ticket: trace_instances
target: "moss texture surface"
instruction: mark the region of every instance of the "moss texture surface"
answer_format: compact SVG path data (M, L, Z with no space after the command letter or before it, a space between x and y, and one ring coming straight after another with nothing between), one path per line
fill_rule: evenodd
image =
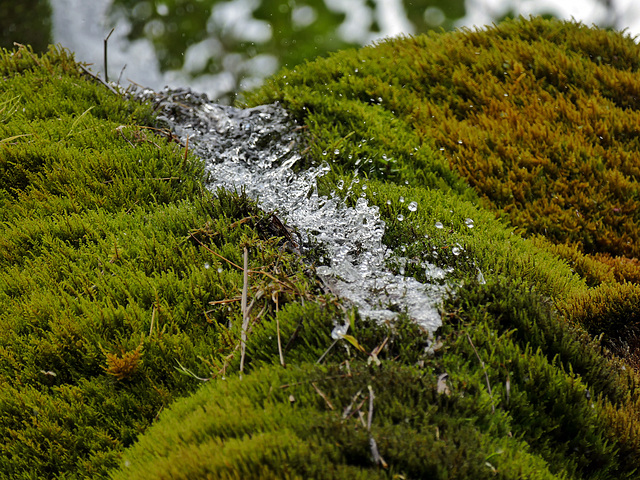
M0 216L0 439L0 478L324 478L523 478L602 479L637 478L640 464L640 397L637 374L638 267L637 258L637 130L638 46L621 35L574 24L536 20L509 22L488 30L389 40L357 51L342 52L281 73L247 100L252 104L280 101L305 128L306 164L329 161L333 171L322 180L321 189L331 192L339 179L349 181L357 167L368 203L378 205L387 225L385 242L406 259L405 272L425 281L422 260L452 269L448 279L455 288L442 306L443 326L432 339L402 314L393 325L374 325L334 298L320 294L311 269L260 230L261 212L241 194L203 190L203 166L166 132L157 129L149 107L124 100L83 74L66 52L56 50L37 58L27 48L0 54ZM239 376L243 249L250 257L252 310L243 375ZM329 334L335 321L350 320L349 335L334 343Z

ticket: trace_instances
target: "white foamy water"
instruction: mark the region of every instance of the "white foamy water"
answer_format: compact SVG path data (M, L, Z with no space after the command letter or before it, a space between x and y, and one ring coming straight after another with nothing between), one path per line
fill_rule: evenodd
M206 163L209 174L209 188L244 189L266 212L275 212L298 231L304 244L319 242L327 253L316 272L335 294L357 306L360 314L379 321L392 321L401 312L406 312L411 318L430 332L434 332L442 323L437 309L447 288L436 281L432 284L424 284L413 278L394 273L386 266L393 251L382 243L385 227L377 207L369 205L365 198L358 197L354 207L348 207L343 199L334 193L327 197L318 194L317 179L331 170L327 163L297 172L292 167L302 160L297 144L299 138L285 110L277 105L269 105L248 109L241 109L209 103L204 95L198 95L185 89L156 95L146 91L145 96L161 103L166 119L183 142L189 137L189 144ZM435 280L444 278L446 272L433 265L423 264L427 277ZM348 325L338 325L333 333L334 339L347 332Z

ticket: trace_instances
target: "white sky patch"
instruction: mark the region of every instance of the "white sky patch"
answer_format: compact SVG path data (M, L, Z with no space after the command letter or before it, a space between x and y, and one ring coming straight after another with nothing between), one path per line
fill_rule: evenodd
M326 6L333 11L338 13L342 13L346 15L345 19L338 29L337 33L344 41L364 44L370 40L368 32L371 26L373 19L371 9L366 6L364 0L351 0L348 4L342 0L325 0Z
M402 4L401 0L377 0L376 18L381 31L379 35L383 37L396 36L402 34L415 34L413 25L409 21Z
M303 28L308 26L312 24L317 18L317 12L311 7L306 5L293 8L291 16L294 27L299 28Z
M524 16L553 13L558 18L568 20L573 19L589 26L611 20L609 11L603 7L601 3L595 0L566 0L562 1L554 0L466 0L467 15L455 24L459 27L464 26L469 27L491 25L498 18L510 10ZM617 28L633 36L640 34L640 3L636 0L614 0L615 11L613 19Z
M271 39L272 33L271 25L267 22L253 18L252 13L259 5L259 0L234 0L229 2L224 2L216 4L211 10L211 14L207 28L209 32L217 31L228 32L232 34L236 39L259 43L263 43Z

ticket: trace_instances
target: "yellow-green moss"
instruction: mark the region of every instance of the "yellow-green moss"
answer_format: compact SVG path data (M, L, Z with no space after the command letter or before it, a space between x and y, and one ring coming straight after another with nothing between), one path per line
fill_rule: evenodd
M373 159L373 164L362 169L371 177L429 187L441 186L443 181L459 189L459 184L444 165L461 175L477 192L486 206L503 215L524 232L541 234L557 242L576 244L585 252L640 257L639 224L640 219L638 158L640 131L638 71L640 48L630 37L573 23L536 19L508 21L487 29L388 40L364 49L339 53L282 73L249 99L249 103L280 100L308 125L315 142L314 159L321 160L321 152L343 151L334 160L351 168L356 160ZM425 160L431 150L443 153ZM351 145L340 148L348 134ZM357 147L362 138L369 143Z
M197 358L235 359L241 320L239 296L242 288L242 256L245 245L250 253L250 267L265 274L251 274L251 296L261 288L266 296L255 308L273 310L270 283L278 283L280 308L304 296L308 299L314 284L303 275L304 266L294 257L279 250L276 240L262 236L256 226L263 213L241 193L218 192L216 196L202 189L203 165L165 132L153 129L152 107L124 99L83 73L68 52L53 48L43 56L34 55L28 48L0 52L0 331L0 478L104 478L108 469L115 466L119 453L150 425L159 412L175 398L193 391L198 383L178 369L182 363L204 376L212 372ZM231 302L210 304L227 298Z
M587 29L577 24L536 20L510 22L484 31L388 40L363 50L340 52L278 75L248 100L254 104L279 99L308 128L306 164L328 161L333 171L322 179L321 190L332 191L339 179L348 184L357 166L363 189L345 200L363 197L378 207L386 224L385 243L395 249L389 266L426 281L423 261L451 270L448 277L454 290L443 306L443 326L432 339L402 316L393 326L378 326L352 315L350 336L332 345L327 321L315 307L293 305L257 327L248 342L250 372L240 380L230 373L166 412L156 426L125 454L124 462L112 478L601 478L636 478L640 456L638 375L601 345L597 336L609 327L595 317L608 318L613 301L623 306L615 328L630 318L629 288L617 284L636 263L585 254L610 251L623 245L626 231L613 221L591 238L588 224L563 216L567 232L547 231L548 238L523 239L517 231L536 234L548 220L540 210L546 180L551 188L562 188L565 171L583 159L585 176L594 175L593 189L623 171L612 163L600 171L591 161L596 149L569 135L563 115L576 109L590 74L600 79L604 70L620 81L629 62L637 62L635 45L618 34ZM498 156L532 151L531 138L546 121L546 132L579 151L533 170L541 184L525 174L528 167L502 161ZM617 91L604 75L600 93L629 123L634 111L624 98L626 83ZM517 82L512 60L537 50L543 54ZM282 365L275 341L278 331L294 339ZM525 115L537 95L552 103L549 111L542 107L528 125ZM581 59L575 53L597 44L601 58ZM579 317L580 298L594 308L596 296L604 305ZM529 188L532 194L516 203L508 191ZM634 139L627 137L606 155L632 148ZM522 226L535 214L538 222L516 231L503 220ZM636 210L624 211L633 236ZM609 191L608 208L625 199ZM350 404L365 422L343 413ZM470 144L480 152L457 159ZM371 439L375 440L382 462L373 456ZM484 205L504 213L502 222ZM563 87L571 81L577 86L567 95ZM497 190L490 195L483 188L486 183ZM581 184L568 178L573 192ZM465 175L478 193L465 186ZM512 116L501 122L500 111ZM524 87L533 97L524 100Z
M589 243L589 225L569 225L567 236L549 234L550 240L524 239L506 223L534 215L499 192L528 184L514 169L481 170L500 196L469 188L460 154L470 143L483 151L481 167L499 164L495 152L526 151L528 138L517 89L525 87L570 112L591 84L624 121L611 127L619 139L635 109L625 68L635 68L634 47L622 36L577 25L536 20L511 22L485 31L391 40L361 50L343 52L282 73L251 98L253 102L278 99L307 127L305 163L331 161L333 171L322 179L321 190L330 191L357 166L367 202L377 205L387 226L384 242L395 249L388 266L426 280L422 261L448 268L452 290L442 306L443 327L431 338L402 313L393 325L376 325L317 290L312 267L277 249L277 240L260 235L258 208L241 194L209 194L201 189L202 165L169 139L140 126L153 124L150 108L119 98L81 74L70 56L58 50L37 58L26 49L0 55L3 88L0 92L0 167L7 178L0 191L0 307L0 477L129 478L561 478L636 479L640 456L638 374L600 345L597 336L623 327L635 304L636 286L618 283L634 273L636 261L608 257L633 228L636 212L626 212L627 225L606 224L612 239ZM242 274L240 266L245 245L250 251L252 313L241 380L239 329ZM545 54L517 81L511 55L525 56L532 44ZM583 152L567 163L583 161L588 175L597 149L563 137L559 140ZM604 161L592 183L624 174ZM330 329L348 319L350 336L334 342ZM564 135L564 116L551 116L548 132ZM548 178L560 182L566 165L558 157ZM630 136L608 153L607 160L633 146ZM576 58L598 42L600 59ZM499 111L519 112L519 122L499 121ZM173 403L174 398L196 391L200 377L211 380L195 395ZM611 191L608 205L628 200ZM484 151L478 138L498 143ZM372 457L372 438L384 463ZM483 113L469 114L471 99ZM486 205L504 212L501 221ZM578 93L562 87L574 81ZM537 222L527 233L541 233ZM629 174L624 187L635 188Z

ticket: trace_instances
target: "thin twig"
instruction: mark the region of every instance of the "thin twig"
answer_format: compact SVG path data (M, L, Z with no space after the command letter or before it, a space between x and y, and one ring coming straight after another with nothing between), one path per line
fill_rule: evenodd
M115 27L111 29L111 30L105 39L103 44L104 46L104 67L105 81L108 83L107 59L107 51L108 41L111 35L114 31Z
M200 381L201 381L205 382L210 380L212 378L204 378L200 377L190 370L185 367L177 360L176 361L180 368L175 367L178 371L194 378Z
M272 300L274 300L276 307L276 318L277 338L278 348L280 360L282 367L286 366L285 363L282 348L280 332L279 317L278 315L279 311L278 293L277 291L272 294Z
M95 75L87 69L84 65L80 64L79 65L80 68L85 74L90 76L110 90L113 94L119 95L119 94L114 88L99 77Z
M308 380L296 382L288 384L284 384L280 385L279 389L284 389L289 388L295 386L307 384L313 382L326 381L335 379L346 378L353 376L349 374L341 374L337 375L325 377L314 380Z
M192 238L208 251L219 258L225 261L239 270L243 270L243 268L219 254L214 251L202 243L199 239L194 236L190 236Z
M242 297L236 297L234 298L226 299L215 301L213 301L207 302L211 305L224 304L236 302L242 300Z
M328 348L317 361L316 363L319 364L323 361L326 356L330 351L336 344L339 340L340 339L336 339Z
M467 338L475 353L480 363L484 373L487 386L488 390L491 400L492 413L495 413L495 408L493 400L492 391L485 364L482 360L468 333L466 333Z
M331 410L334 410L334 408L332 404L323 392L317 387L315 383L311 382L311 384L318 394L323 398L327 405Z
M361 394L362 393L362 389L360 389L352 398L352 399L349 405L345 408L343 412L342 417L344 419L348 418L351 414L352 412L353 406L358 398Z
M244 250L244 263L243 286L241 305L242 315L243 313L243 319L241 337L241 353L240 372L243 372L246 344L246 334L249 317L247 306L248 278L248 249L245 245Z
M152 312L151 323L149 334L149 336L151 336L153 331L154 323L156 312L156 307L155 304Z

